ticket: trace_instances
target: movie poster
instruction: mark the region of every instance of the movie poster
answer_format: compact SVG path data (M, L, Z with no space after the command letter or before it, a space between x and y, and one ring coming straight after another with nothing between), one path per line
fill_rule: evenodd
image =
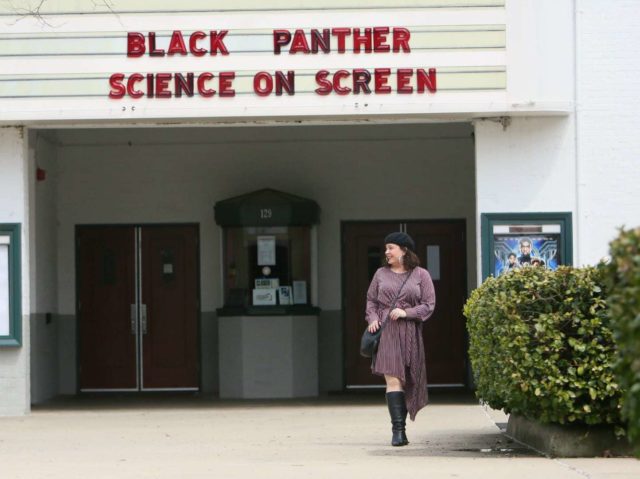
M494 268L493 275L497 276L519 268L532 266L555 270L562 262L560 255L560 233L512 234L493 234L494 255Z

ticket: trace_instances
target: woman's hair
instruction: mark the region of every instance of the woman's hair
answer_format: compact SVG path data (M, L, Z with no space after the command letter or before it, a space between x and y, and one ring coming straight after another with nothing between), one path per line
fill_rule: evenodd
M402 248L405 250L404 265L406 269L411 270L420 265L420 260L416 253L411 250L407 248Z
M416 267L420 265L420 260L416 253L409 249L405 247L401 247L405 253L404 260L404 265L407 270L412 270ZM382 262L383 266L389 267L385 257L383 255Z

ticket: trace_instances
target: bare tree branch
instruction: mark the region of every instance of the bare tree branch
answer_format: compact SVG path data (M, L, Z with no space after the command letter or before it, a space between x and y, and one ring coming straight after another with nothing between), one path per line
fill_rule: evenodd
M39 0L33 7L30 5L26 7L22 6L16 6L12 0L6 0L2 3L5 3L9 5L9 9L15 12L19 17L13 22L9 25L14 25L23 20L27 18L35 18L40 24L46 26L55 27L45 19L41 12L42 7L47 0Z
M114 9L114 5L113 0L92 0L92 2L95 8L97 8L101 6L105 7L110 12L117 18L119 23L124 27L124 24L123 24L119 15Z
M32 2L22 2L22 5L16 5L13 0L2 0L2 3L7 4L9 10L15 12L18 18L8 25L14 25L27 18L35 18L41 25L55 28L56 26L49 21L42 12L43 6L49 0L36 0L32 7ZM114 4L113 0L91 0L95 10L99 10L103 8L114 15L118 20L120 24L124 26L118 14L114 9ZM24 3L28 3L28 6L24 7Z

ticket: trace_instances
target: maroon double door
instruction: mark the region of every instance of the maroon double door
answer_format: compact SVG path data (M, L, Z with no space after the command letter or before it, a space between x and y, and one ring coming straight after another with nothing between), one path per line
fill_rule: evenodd
M371 374L370 360L359 356L360 337L366 325L364 318L367 289L375 271L381 266L384 255L383 238L392 231L405 231L414 239L421 264L431 272L436 294L436 307L434 313L424 326L423 333L425 348L427 378L429 385L464 385L466 381L465 327L462 309L466 297L465 224L463 220L448 221L370 222L344 222L342 231L344 266L343 279L345 350L345 377L347 386L364 386L384 384L384 380Z
M194 225L165 226L78 226L76 232L77 258L77 306L79 349L79 385L81 391L141 390L197 390L199 386L198 361L199 274L198 269L198 227Z

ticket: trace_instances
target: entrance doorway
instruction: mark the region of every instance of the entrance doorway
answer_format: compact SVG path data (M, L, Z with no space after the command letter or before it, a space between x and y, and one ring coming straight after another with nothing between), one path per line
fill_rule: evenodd
M77 306L79 349L79 383L81 391L199 390L198 358L199 276L198 226L194 225L155 226L78 226L76 230L77 264Z
M375 271L381 266L384 255L383 238L392 231L406 231L414 240L421 265L427 268L431 274L436 294L436 307L433 315L425 324L423 330L428 385L464 386L466 382L465 331L462 310L466 295L466 267L465 220L447 220L443 221L371 222L342 222L342 245L344 261L343 285L343 299L345 342L345 375L347 387L375 386L384 384L383 378L371 374L370 360L360 356L359 351L360 338L365 326L366 293Z

